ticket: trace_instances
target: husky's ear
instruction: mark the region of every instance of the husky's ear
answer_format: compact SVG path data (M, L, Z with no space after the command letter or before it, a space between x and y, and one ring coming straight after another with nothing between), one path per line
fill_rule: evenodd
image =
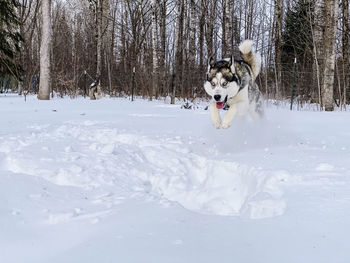
M209 71L211 67L212 69L215 65L215 60L213 56L212 55L209 59L208 64L208 71Z
M231 55L229 63L231 72L234 73L235 73L234 60L233 56Z
M232 54L228 60L229 64L230 67L233 63L233 57Z
M214 56L211 56L208 61L208 65L206 77L207 79L207 81L209 81L209 77L210 69L214 67L215 65L215 61L213 57Z

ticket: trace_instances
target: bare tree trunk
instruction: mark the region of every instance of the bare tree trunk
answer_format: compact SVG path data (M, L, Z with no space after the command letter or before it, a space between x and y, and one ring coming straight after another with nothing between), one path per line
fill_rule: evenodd
M96 34L96 44L97 42L96 49L96 85L94 89L90 89L89 94L90 92L90 99L98 99L101 95L101 85L102 65L102 61L103 43L108 42L108 39L103 37L108 28L108 18L110 17L109 13L109 2L106 0L98 0L95 2L96 18L96 27L97 31Z
M226 32L226 28L227 30L226 24L228 23L227 18L226 12L227 9L226 4L226 0L221 0L222 12L222 40L221 53L223 58L227 56L227 47Z
M51 80L51 60L50 55L52 35L51 32L51 0L42 0L42 34L41 38L40 57L40 80L38 96L38 100L50 100Z
M235 0L232 0L231 9L231 21L230 25L231 27L229 31L231 35L231 46L232 50L231 51L234 56L239 56L240 52L238 47L241 41L240 30L241 32L241 19L238 19L238 15L241 16L241 11L239 7L238 8L239 1Z
M187 95L186 93L187 98L189 97L193 97L195 80L197 76L193 73L197 72L195 57L196 57L196 20L197 22L196 15L196 5L195 0L190 0L189 15L189 62L187 65L187 69L185 70L187 77Z
M231 55L231 48L232 42L231 44L232 26L231 19L232 5L230 0L222 0L222 56L223 58L228 57Z
M226 0L226 28L225 32L226 50L226 56L231 56L233 51L232 49L233 41L233 34L232 30L233 20L233 16L232 1L230 0Z
M109 73L108 71L109 87L109 95L111 95L112 91L112 76L113 62L115 61L114 56L115 39L116 21L116 17L117 9L116 4L111 8L113 8L112 13L112 18L111 35L111 39L109 51L108 67Z
M183 57L183 35L184 13L184 0L179 0L178 3L178 10L177 19L176 34L175 45L176 43L175 52L175 83L173 92L171 100L171 104L175 103L176 90L177 90L181 89L182 79Z
M314 8L314 23L313 34L314 52L315 56L313 68L314 84L315 89L312 95L315 99L315 94L321 90L320 84L322 86L323 81L324 63L324 35L326 22L325 3L326 0L316 0ZM322 105L322 101L318 102ZM320 99L322 100L322 95Z
M160 80L160 87L163 91L164 94L166 79L166 69L165 65L166 59L166 25L167 5L167 0L162 0L160 11L160 36L161 40L160 57L159 63L161 75Z
M204 46L205 22L205 13L204 0L201 0L201 12L199 22L199 59L200 69L202 72L204 65L204 51L203 46Z
M206 0L202 2L204 2L206 6L205 5L206 17L206 40L208 56L210 56L215 55L213 54L217 52L214 52L214 32L216 12L216 6L217 2L216 0L210 1ZM211 2L211 5L209 5L209 2Z
M96 69L96 80L98 84L100 83L100 79L102 70L102 25L103 5L103 1L105 0L97 0L96 12L97 34L96 33L97 48L96 52L97 56L96 60L97 64Z
M183 27L182 40L182 46L180 47L182 51L182 57L181 78L181 82L179 83L181 88L181 98L185 99L187 97L188 89L188 81L187 83L188 69L189 64L188 61L188 47L187 49L189 27L188 4L189 0L183 0L184 5L183 6L183 24L182 29Z
M326 111L334 111L333 100L334 100L333 93L334 78L335 62L335 44L337 28L338 8L338 4L339 4L338 0L326 0L326 27L324 43L325 52L324 57L325 62L322 86L322 99L323 105Z
M189 56L190 68L193 70L195 66L195 57L196 51L195 42L196 28L196 24L195 5L195 0L190 0L190 29L189 27L190 32L189 49Z
M346 104L347 96L346 96L350 87L349 88L350 83L348 73L349 75L349 57L350 59L349 51L350 47L349 38L350 31L349 22L349 0L342 0L342 43L343 65L343 75L344 86L343 97L343 101L344 107Z
M152 52L152 67L153 65L152 74L152 86L150 90L150 99L151 101L153 96L156 96L158 89L158 76L159 66L157 54L157 45L158 47L157 40L157 25L156 21L157 7L157 2L156 0L152 0L151 6L152 12Z
M126 71L126 48L127 50L125 27L126 27L125 22L125 15L126 9L124 5L122 5L121 8L121 19L120 32L121 50L122 66L124 74Z
M276 86L277 94L280 98L283 94L281 84L282 71L281 62L281 50L282 34L283 4L283 0L274 0L275 4L274 5L274 11L275 33L275 56L276 78Z
M250 0L246 0L245 3L246 3L244 15L246 17L244 18L245 24L245 39L250 39L252 38L253 28L253 19L254 5L254 1Z

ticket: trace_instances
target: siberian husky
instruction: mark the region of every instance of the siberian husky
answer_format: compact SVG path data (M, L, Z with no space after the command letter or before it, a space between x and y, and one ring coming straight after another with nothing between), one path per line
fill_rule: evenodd
M215 128L219 129L220 128L226 129L230 127L235 116L242 116L250 114L253 119L257 119L263 116L263 99L255 80L260 71L260 59L254 52L252 48L253 42L250 40L246 40L241 43L239 47L243 60L236 60L233 58L216 61L211 57L208 64L207 79L204 85L205 91L211 96L213 100L210 105L210 112L211 120ZM229 108L221 121L219 110L225 107L225 108Z

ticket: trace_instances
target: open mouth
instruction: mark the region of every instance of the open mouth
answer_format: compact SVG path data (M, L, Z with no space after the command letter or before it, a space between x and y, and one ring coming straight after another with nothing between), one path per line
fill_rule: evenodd
M225 105L225 104L227 101L227 96L226 96L224 101L220 102L216 102L216 105L217 109L222 109Z

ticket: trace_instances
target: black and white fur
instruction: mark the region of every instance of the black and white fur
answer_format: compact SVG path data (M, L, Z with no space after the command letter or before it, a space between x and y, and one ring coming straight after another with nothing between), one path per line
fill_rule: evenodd
M236 60L232 58L219 61L215 61L211 58L208 65L207 80L204 85L205 90L213 99L210 105L210 114L212 123L217 129L221 128L226 129L230 127L235 116L242 116L250 114L253 119L257 119L263 116L263 99L255 80L260 71L260 58L254 53L252 48L253 42L250 40L246 40L241 43L239 47L243 60ZM224 116L222 121L218 110L225 105L230 107Z

